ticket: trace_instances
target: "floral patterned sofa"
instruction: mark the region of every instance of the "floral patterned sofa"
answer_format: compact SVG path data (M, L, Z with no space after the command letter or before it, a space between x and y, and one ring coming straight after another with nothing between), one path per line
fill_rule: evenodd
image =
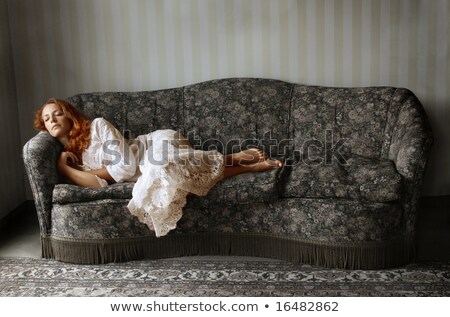
M57 173L55 162L63 147L45 132L40 132L24 146L23 155L32 190L40 224L43 257L78 263L99 263L192 255L239 255L269 257L330 267L349 268L386 268L410 262L414 256L415 226L424 170L433 139L430 127L422 105L410 90L392 87L338 88L301 85L270 79L232 78L209 81L182 87L156 91L92 93L80 94L67 99L91 118L103 117L115 124L128 139L158 129L168 128L182 131L197 149L217 149L225 155L250 146L262 147L270 156L285 161L283 168L260 173L244 174L222 181L204 197L190 197L177 228L164 237L159 238L127 211L126 205L131 196L133 183L116 184L100 189L81 188L63 181Z

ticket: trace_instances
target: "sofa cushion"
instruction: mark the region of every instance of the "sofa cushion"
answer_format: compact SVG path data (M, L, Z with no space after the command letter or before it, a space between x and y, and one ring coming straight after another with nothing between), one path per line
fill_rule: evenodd
M132 195L132 190L135 183L129 182L124 183L119 183L113 184L109 186L98 189L82 187L70 184L59 184L55 185L53 192L53 203L58 204L63 204L85 202L97 200L108 199L131 199Z
M192 208L204 208L225 205L232 205L248 203L271 202L275 200L279 197L278 183L278 176L281 169L275 169L259 173L250 173L242 174L223 180L210 190L207 195L202 197L194 196L188 196L188 200L187 207Z
M212 188L207 195L202 197L194 196L188 196L188 202L189 206L209 207L219 204L230 204L254 202L265 202L275 200L278 196L278 169L259 173L252 173L242 174L222 181ZM69 184L57 184L53 191L53 203L59 204L80 203L91 201L107 199L131 199L134 182L128 182L126 183L118 183L105 187L99 189L87 188Z
M398 200L401 195L401 176L396 170L394 164L388 160L382 160L355 156L347 160L347 165L341 165L334 161L333 164L325 165L308 165L299 163L290 167L291 170L287 177L287 181L282 195L286 197L329 198L340 198L358 200L365 200L373 202L386 202Z
M324 197L348 198L349 184L346 171L338 164L318 166L307 165L299 163L291 167L291 171L287 177L287 181L285 184L285 189L282 196L291 197L326 198Z

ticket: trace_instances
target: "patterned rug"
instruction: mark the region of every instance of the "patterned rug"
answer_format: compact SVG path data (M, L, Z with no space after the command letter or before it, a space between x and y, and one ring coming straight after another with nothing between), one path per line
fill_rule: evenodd
M273 297L310 296L318 297L325 296L450 296L450 263L415 264L388 270L347 270L329 269L275 260L236 258L213 259L196 257L195 259L185 258L137 261L102 265L77 265L42 259L30 258L0 258L0 296L13 296L17 297L28 296L38 297L43 296L101 296L114 297L118 296L149 297L172 296L194 296L203 297L218 296L222 297L235 296Z

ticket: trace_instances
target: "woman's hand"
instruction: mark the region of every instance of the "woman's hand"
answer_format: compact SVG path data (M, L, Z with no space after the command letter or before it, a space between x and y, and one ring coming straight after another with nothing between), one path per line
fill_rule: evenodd
M70 166L74 168L79 169L77 156L73 153L68 151L65 151L60 154L58 161L58 167L60 168L66 166Z
M74 153L66 151L61 153L58 159L57 164L58 171L75 185L86 187L98 188L102 187L97 177L103 177L108 181L106 168L103 170L98 170L99 175L103 176L96 176L95 171L83 171L81 167L78 164L78 159Z

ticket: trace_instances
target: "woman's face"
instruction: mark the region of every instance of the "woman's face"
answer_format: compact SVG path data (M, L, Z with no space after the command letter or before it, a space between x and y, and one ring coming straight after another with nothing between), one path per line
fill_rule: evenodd
M63 111L60 106L54 103L48 103L43 109L42 114L42 118L44 122L46 128L50 135L58 139L64 144L67 142L70 132L72 128L72 121L67 117Z

